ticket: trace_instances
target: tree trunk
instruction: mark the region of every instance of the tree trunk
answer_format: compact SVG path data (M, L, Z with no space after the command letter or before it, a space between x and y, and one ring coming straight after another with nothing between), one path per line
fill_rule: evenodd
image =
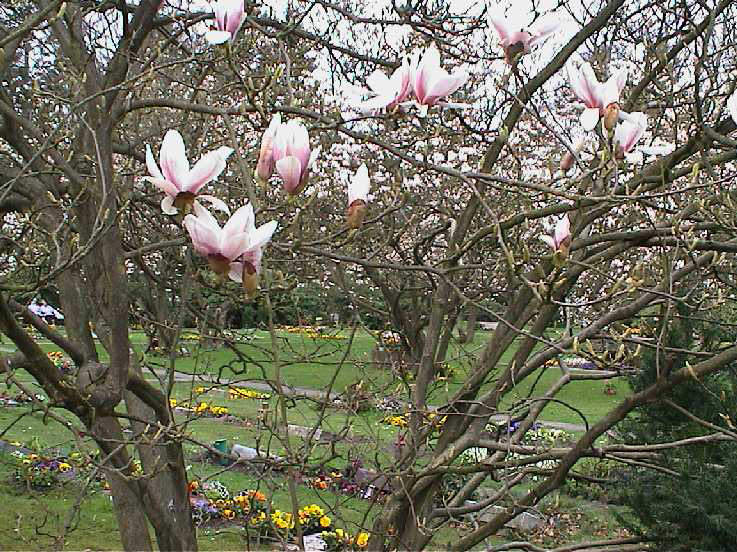
M469 304L464 308L466 321L465 330L459 329L459 338L461 343L467 344L473 341L475 335L477 324L478 309L474 304Z

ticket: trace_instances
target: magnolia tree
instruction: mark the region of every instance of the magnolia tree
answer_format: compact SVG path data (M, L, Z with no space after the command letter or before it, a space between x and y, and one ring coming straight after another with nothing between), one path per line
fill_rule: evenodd
M0 328L15 352L0 351L0 365L8 379L32 395L27 373L49 398L38 406L77 436L88 435L100 449L99 467L107 475L125 549L152 550L148 523L161 550L197 549L182 443L198 441L170 407L181 328L195 324L219 343L230 345L251 380L263 372L222 334L228 310L262 308L270 325L276 377L264 379L280 397L274 423L263 430L284 444L283 465L296 512L299 471L322 460L290 439L278 336L272 324L292 294L310 283L330 291L350 306L352 329L361 329L369 318L381 320L401 350L395 395L409 416L392 462L375 460L390 483L386 500L367 502L364 525L372 550L431 548L438 530L463 517L503 505L452 542L453 550L475 547L576 476L576 465L587 456L658 468L657 450L691 443L603 444L597 440L642 405L659 400L676 386L726 368L737 359L737 345L702 341L694 350L674 350L664 338L668 324L685 310L713 325L734 322L719 315L733 299L735 125L735 1L688 1L672 6L633 1L484 3L457 1L268 2L160 0L109 2L27 0L0 8ZM658 355L658 378L648 388L619 398L600 420L580 419L583 430L571 444L530 447L522 439L553 403L581 413L567 387L583 380L615 380L634 370L645 347ZM128 338L133 322L149 326L171 355L156 384L144 376L150 361ZM55 292L66 323L59 333L26 307L41 289ZM71 358L76 369L63 375L39 346L39 337L52 341ZM709 423L694 441L736 438L728 417L721 428ZM497 323L493 331L469 342L477 316ZM462 370L459 386L442 386L449 362ZM565 359L573 355L594 365L594 370L573 369ZM487 481L496 481L498 492L470 501ZM336 371L371 368L348 363L349 349ZM447 476L463 475L462 484L448 491ZM638 546L635 538L608 542L615 547ZM140 459L145 477L134 476L133 458ZM687 356L686 367L673 366L674 353ZM540 550L523 541L515 549Z

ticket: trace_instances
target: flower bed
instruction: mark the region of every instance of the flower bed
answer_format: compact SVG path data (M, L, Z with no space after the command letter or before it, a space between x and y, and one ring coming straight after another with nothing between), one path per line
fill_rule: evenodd
M175 408L184 411L193 412L197 415L221 418L229 415L229 408L212 404L202 401L198 402L195 406L189 406L187 401L180 402L173 398L170 398L169 401L171 408Z
M79 472L88 468L90 462L78 453L72 453L68 456L47 456L32 452L27 453L17 450L10 453L15 465L14 478L16 482L32 490L45 490L63 482L74 479Z
M282 541L292 541L295 537L295 524L300 524L303 535L320 534L327 545L327 549L335 552L365 549L368 542L369 533L360 533L354 537L342 528L333 528L333 521L319 505L312 504L299 508L296 521L291 513L274 508L263 492L256 490L243 490L233 495L224 484L217 480L201 483L195 480L189 483L189 492L193 518L198 527L230 523L239 523L253 531L258 539L268 539Z
M312 339L331 340L344 340L347 338L339 333L327 333L326 328L319 326L281 326L278 328L289 333L299 334Z
M229 387L228 392L228 397L233 400L238 399L246 399L267 400L271 398L270 394L256 391L251 389L245 388L233 387Z

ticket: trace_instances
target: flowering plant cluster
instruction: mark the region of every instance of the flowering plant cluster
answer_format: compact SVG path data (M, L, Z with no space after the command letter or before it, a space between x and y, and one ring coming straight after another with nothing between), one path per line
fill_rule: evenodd
M245 388L233 387L229 387L228 392L228 397L233 400L238 399L251 399L266 400L270 398L270 396L268 393L264 393L249 389Z
M64 355L61 351L52 351L47 353L47 356L56 367L64 374L68 374L72 372L73 365L70 359Z
M332 520L318 504L310 504L299 509L297 519L289 512L274 509L264 493L257 490L243 490L233 495L222 482L215 480L202 483L194 479L187 485L194 519L198 526L219 521L240 521L258 532L259 536L270 536L289 540L297 522L301 527L303 534L313 534L332 527Z
M7 406L17 406L24 403L29 403L34 401L34 398L39 401L45 401L46 399L42 394L36 394L32 397L22 391L20 391L14 395L11 395L0 391L0 405Z
M49 457L35 453L26 453L19 451L15 451L10 454L15 463L15 480L33 490L47 489L62 481L73 479L81 468L85 468L87 464L79 453L72 453L68 456Z
M332 334L324 332L324 328L319 326L283 326L282 328L289 333L299 334L313 339L336 340L344 340L347 338L339 333Z
M366 532L360 532L354 536L340 528L330 531L322 531L321 536L326 545L325 551L330 552L336 552L364 550L367 546L370 535Z
M310 534L327 529L331 526L332 522L331 518L325 514L325 511L319 505L311 504L298 510L298 522L303 528L303 534Z
M398 350L401 345L401 335L397 332L390 330L385 330L379 334L379 339L381 346L388 350Z
M394 415L388 416L382 419L381 422L388 425L396 427L404 428L408 426L408 418L406 414L401 415Z
M189 407L187 401L180 402L174 398L170 398L169 403L171 408L177 408L182 410L194 412L196 414L204 416L221 417L229 415L229 410L227 407L219 406L202 401L198 402L195 406Z
M209 415L216 417L221 417L227 415L229 412L228 408L207 403L203 401L194 406L194 412L198 414Z
M200 525L217 520L223 520L232 521L238 519L242 520L257 528L262 527L266 521L270 506L264 493L257 490L244 490L232 496L225 485L216 480L200 484L197 480L189 482L190 502L195 523Z

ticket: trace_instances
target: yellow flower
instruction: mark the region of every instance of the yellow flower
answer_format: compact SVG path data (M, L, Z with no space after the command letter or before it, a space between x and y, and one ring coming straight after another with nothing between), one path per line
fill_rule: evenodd
M359 547L363 548L367 545L369 537L369 534L365 532L362 532L357 535L356 539L356 543Z
M170 407L172 407L173 408L177 406L177 400L173 398L171 398L169 399Z
M201 386L199 386L194 389L195 393L200 394L204 393L205 392L205 388Z
M344 537L344 533L343 529L339 528L338 527L335 531L336 535L340 538L342 539Z
M65 462L61 462L60 464L59 462L58 468L60 472L66 472L70 470L71 470L71 465Z
M233 510L227 509L226 508L223 512L223 516L227 519L231 520L235 518L236 514Z
M327 516L322 516L319 521L320 525L325 528L329 527L331 524L331 519Z

